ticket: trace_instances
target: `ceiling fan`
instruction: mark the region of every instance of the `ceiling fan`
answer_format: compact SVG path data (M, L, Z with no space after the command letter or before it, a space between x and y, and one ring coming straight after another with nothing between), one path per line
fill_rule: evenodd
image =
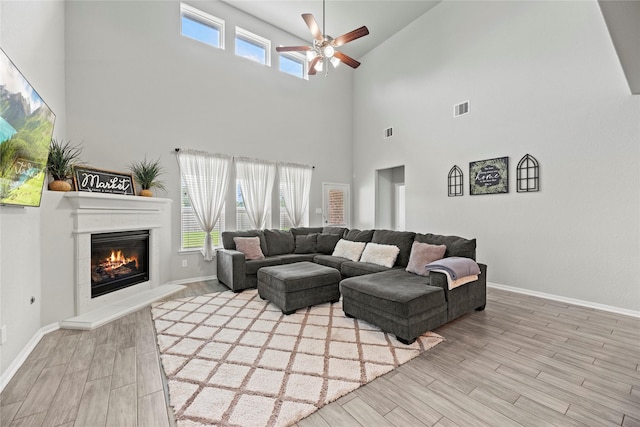
M314 38L312 46L284 46L276 47L276 52L307 52L307 59L309 60L308 75L315 75L317 71L322 71L324 62L329 62L335 67L341 62L355 69L360 66L360 62L341 52L336 49L352 41L369 34L367 27L363 26L336 38L326 35L325 28L325 0L323 0L323 28L321 32L316 20L312 14L308 13L302 14L303 19L309 28Z

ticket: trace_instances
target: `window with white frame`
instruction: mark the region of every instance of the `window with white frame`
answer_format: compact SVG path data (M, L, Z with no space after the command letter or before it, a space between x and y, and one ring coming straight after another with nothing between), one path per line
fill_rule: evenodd
M218 48L224 49L224 26L225 22L221 19L195 8L181 2L181 35L191 38Z
M283 195L283 191L285 191L285 183L281 181L279 185L279 210L280 208L279 217L279 228L282 230L289 230L293 225L290 220L286 210L286 203Z
M270 57L271 41L263 37L236 26L235 49L235 55L246 58L264 65L270 66L271 64Z
M306 56L298 53L279 53L279 71L289 74L302 79L308 79L307 66Z
M237 179L236 184L236 230L248 230L253 228L251 225L244 202L241 189L240 179Z
M201 228L197 220L195 213L188 196L184 180L181 179L181 250L200 249L204 246L205 233ZM214 247L222 245L221 234L224 229L225 220L224 215L224 205L217 222L211 234Z

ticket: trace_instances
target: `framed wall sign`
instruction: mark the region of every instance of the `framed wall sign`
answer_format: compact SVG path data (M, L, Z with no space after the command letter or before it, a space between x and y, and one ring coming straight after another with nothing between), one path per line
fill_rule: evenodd
M491 194L508 193L508 157L497 158L479 161L470 162L470 194L474 195Z
M135 195L135 188L132 174L121 173L79 166L75 166L73 176L74 186L76 191L104 193L127 195Z

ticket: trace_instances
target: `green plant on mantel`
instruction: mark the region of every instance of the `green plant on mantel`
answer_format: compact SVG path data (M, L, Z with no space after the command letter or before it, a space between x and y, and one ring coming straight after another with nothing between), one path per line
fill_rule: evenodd
M164 184L157 178L164 173L164 171L159 158L155 160L148 160L146 158L142 161L135 161L130 164L129 169L132 173L135 180L142 188L139 195L149 197L153 196L152 188L156 188L161 190L165 190Z
M47 170L54 180L49 185L49 190L60 191L68 191L72 188L68 180L73 176L73 166L81 163L80 156L82 149L80 146L72 145L71 141L63 142L52 138L47 163Z

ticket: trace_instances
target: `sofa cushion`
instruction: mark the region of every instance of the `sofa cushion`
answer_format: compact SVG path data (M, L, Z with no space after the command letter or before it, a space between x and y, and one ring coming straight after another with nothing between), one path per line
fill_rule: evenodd
M393 267L399 253L399 248L394 245L385 245L371 242L366 244L366 245L359 262L376 264L382 266L389 268Z
M293 253L295 246L293 234L288 231L274 229L272 230L264 230L264 234L267 245L267 251L266 255L271 256L276 256L276 255Z
M408 264L405 271L423 276L427 276L429 274L426 269L426 265L432 262L443 258L446 250L447 249L445 245L431 245L431 244L414 241L412 247Z
M278 257L270 257L259 260L250 260L246 261L246 275L255 275L260 268L268 266L272 266L279 265L283 264L282 260Z
M360 262L346 261L341 264L340 270L343 277L352 277L369 274L376 273L389 270L388 268L380 265L364 262Z
M352 261L358 261L361 256L366 244L363 242L354 242L342 239L337 243L332 255L336 257L341 257L346 258Z
M333 252L337 243L341 238L339 235L325 234L319 234L317 237L316 248L317 252L322 254L331 255Z
M237 250L241 252L245 255L245 260L258 260L266 258L261 250L259 237L255 236L253 237L234 237L234 242Z
M344 227L323 227L322 232L322 234L330 234L339 235L342 239L348 230L348 229Z
M295 235L295 245L294 254L301 254L316 253L316 245L318 234L314 233L313 234L303 235Z
M307 261L308 262L313 262L314 258L317 253L310 253L306 254L284 254L276 256L281 260L283 264L287 264Z
M344 237L344 239L357 242L366 242L366 243L370 242L373 236L374 230L361 230L353 229L348 231Z
M400 249L395 265L406 267L408 263L412 244L415 236L414 232L383 230L375 230L373 235L372 242L381 244L394 245Z
M408 318L415 315L419 315L430 310L441 311L446 305L444 290L438 287L427 285L428 279L424 277L412 274L400 269L393 269L383 272L344 279L340 284L341 293L345 299L349 298L357 300L359 304L369 306L395 317Z
M330 255L321 254L314 256L313 261L318 264L328 266L336 269L340 271L341 269L341 265L345 262L349 261L347 258L337 257Z
M476 239L469 240L458 236L449 236L430 234L416 234L415 239L416 241L436 245L445 245L447 249L444 256L447 257L453 256L470 258L474 260L476 259Z
M322 233L323 227L293 227L288 230L295 236L302 235L306 235L314 233Z
M257 236L260 240L260 246L263 254L267 254L267 246L263 231L261 230L249 230L247 231L226 231L222 232L222 237L223 245L224 249L237 250L235 243L233 240L234 237L252 237Z

